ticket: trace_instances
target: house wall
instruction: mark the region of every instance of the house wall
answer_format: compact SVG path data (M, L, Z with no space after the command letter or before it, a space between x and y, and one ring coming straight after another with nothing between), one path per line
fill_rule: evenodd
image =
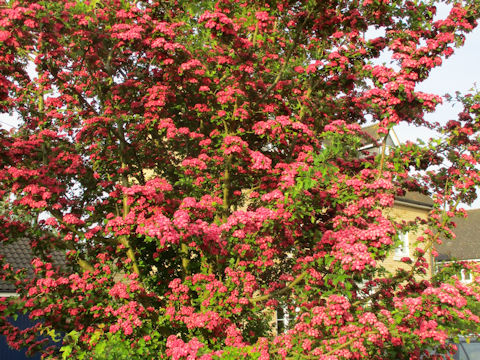
M415 221L419 219L425 219L428 215L430 208L429 206L424 206L416 204L409 204L406 202L396 201L394 207L388 211L387 215L395 221L398 222L406 222ZM381 263L388 271L393 272L397 269L402 268L409 270L411 266L400 261L400 259L395 257L395 252L394 249L388 257ZM409 255L412 257L413 252L416 247L424 248L424 244L418 244L416 240L418 236L421 236L423 232L421 227L416 231L410 231L408 236L409 244ZM429 251L426 257L429 267L426 275L419 278L428 279L432 277L434 271L432 257ZM271 325L274 333L277 334L277 312L273 312L272 315Z
M396 202L394 207L389 211L388 215L392 217L397 222L406 221L404 222L416 221L419 217L424 219L428 216L429 208L416 205L409 205L402 203ZM395 257L395 251L392 251L390 255L381 263L387 270L392 272L399 268L410 269L411 265L403 263L399 259ZM422 227L415 231L409 231L408 235L409 245L409 255L412 259L413 252L416 247L424 248L425 244L421 243L417 243L417 238L422 235ZM426 255L426 259L429 266L427 274L421 278L429 279L433 274L433 261L430 252Z
M0 338L0 360L40 360L41 358L40 354L38 354L33 357L27 357L25 353L27 349L26 348L18 350L13 349L8 346L7 341L5 336L1 335ZM10 318L10 322L21 329L25 329L32 326L36 322L34 322L28 318L28 315L24 314L19 314L16 320Z

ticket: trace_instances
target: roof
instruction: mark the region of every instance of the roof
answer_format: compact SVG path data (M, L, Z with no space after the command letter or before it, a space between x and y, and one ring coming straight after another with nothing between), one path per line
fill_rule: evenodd
M362 131L366 133L375 140L378 141L382 140L381 139L378 134L377 129L378 131L378 124L375 124L363 127L362 126Z
M30 264L33 257L32 251L29 243L28 239L22 238L24 239L19 239L14 242L0 245L0 254L4 256L4 262L10 264L14 270L19 270L25 268L27 268L29 275L33 275L33 270ZM0 292L15 292L15 286L3 280L0 280Z
M411 191L407 191L404 196L395 196L395 201L404 203L407 205L420 206L425 207L432 208L434 203L430 196L423 194L419 192Z
M381 137L378 132L379 124L375 124L367 126L361 128L361 130L374 140L380 144L383 140L383 134ZM389 132L387 139L387 145L390 146L398 146L400 143L393 129L390 129ZM371 142L369 138L368 140L366 140L364 145L365 145Z
M455 218L454 221L457 225L454 231L456 239L446 240L440 245L436 245L436 249L438 253L437 260L467 260L480 259L480 209L476 209L467 211L467 218Z
M4 263L10 264L14 270L27 269L27 276L33 277L33 269L31 262L34 257L31 247L30 242L27 238L21 238L9 243L0 243L0 253L4 258ZM0 293L8 293L15 292L15 286L7 281L0 280ZM58 253L53 255L53 263L58 266L65 263L65 260L62 254Z
M408 191L402 196L395 196L395 201L404 204L402 205L410 206L426 208L432 208L434 203L430 196L414 191ZM367 139L367 136L364 137L364 142L363 144L366 149L370 144L374 150L380 151L380 146L375 147L371 141L373 140L378 143L383 142L383 135L379 135L378 131L379 125L378 123L363 127L362 126L362 131L372 139ZM395 147L400 145L398 138L394 130L390 128L386 141L386 145L390 147ZM369 147L369 151L371 151Z

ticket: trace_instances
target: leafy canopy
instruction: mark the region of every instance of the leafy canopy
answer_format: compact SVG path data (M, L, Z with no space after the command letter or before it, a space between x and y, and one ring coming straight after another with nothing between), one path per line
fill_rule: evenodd
M16 130L0 132L1 242L8 243L29 239L33 271L19 272L4 258L1 276L15 285L18 297L0 299L0 329L13 347L27 346L30 353L41 351L47 358L238 359L419 359L428 347L448 351L447 339L462 331L477 331L478 281L467 287L447 268L430 279L432 248L442 238L451 237L452 217L462 213L458 204L473 201L479 180L479 95L458 96L464 108L457 119L444 125L427 122L423 117L441 102L441 97L416 91L416 86L447 59L476 25L479 3L475 0L445 2L451 11L445 19L436 19L437 1L330 1L253 0L153 1L114 0L54 1L15 0L0 3L0 111L16 115L21 123ZM386 152L388 130L400 122L436 129L441 137L426 144L408 143ZM424 218L404 222L392 213L395 199L408 191L430 195L435 202ZM416 245L396 270L386 269L384 261L400 243L399 233L415 234ZM7 319L22 310L39 323L27 330L16 329ZM275 332L274 313L280 307L291 314L285 333ZM374 139L361 130L368 123L377 123ZM42 334L63 342L51 347ZM371 143L377 152L364 150ZM475 264L464 264L476 272Z

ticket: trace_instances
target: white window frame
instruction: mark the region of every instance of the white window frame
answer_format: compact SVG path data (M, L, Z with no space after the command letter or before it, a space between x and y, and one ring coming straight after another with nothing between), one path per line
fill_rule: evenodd
M286 305L282 305L277 308L276 313L276 326L277 334L283 333L287 331L290 319L288 308Z
M4 293L0 293L0 298L9 297L19 297L20 295L21 294L10 292L6 292Z
M471 271L471 270L463 268L456 275L459 281L465 284L468 284L473 282L474 280L474 276ZM437 263L436 262L435 270L436 268L435 273L438 273L442 267L448 264L452 263L461 262L476 263L480 263L480 259L466 259L468 260L448 261L441 261Z
M283 304L284 305L279 305L279 306L276 310L276 328L277 334L285 333L289 329L290 323L294 321L297 315L297 314L300 310L299 306L294 309L295 313L291 313L287 305ZM280 310L282 313L282 317L279 317ZM283 326L283 330L282 330L279 325L282 324Z
M460 273L460 281L463 283L467 284L472 282L473 281L471 271L467 269L462 269Z
M400 241L401 239L401 243L394 251L394 258L395 260L399 260L404 257L410 257L409 235L409 233L407 232L403 232L405 233L399 233L398 236Z

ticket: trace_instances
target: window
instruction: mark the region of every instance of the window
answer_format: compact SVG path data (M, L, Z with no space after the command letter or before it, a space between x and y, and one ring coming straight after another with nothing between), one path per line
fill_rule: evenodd
M287 307L285 306L280 306L277 310L277 334L279 334L283 333L287 330L290 318Z
M460 273L460 274L459 278L462 283L468 283L472 282L472 276L470 271L466 269L462 269Z
M473 283L475 277L474 273L472 273L471 269L467 268L462 268L467 265L461 262L453 261L446 261L444 262L439 262L436 264L436 268L435 272L438 273L442 272L444 270L448 270L444 272L448 276L454 276L461 282L465 284ZM479 262L480 259L475 259L474 262ZM446 269L449 268L449 270Z
M300 308L298 307L295 308L294 312L290 312L287 305L281 305L277 308L276 313L276 324L277 334L285 333L290 327L294 321L298 312L300 311Z
M408 257L410 256L409 251L409 245L408 232L406 233L400 233L398 236L400 241L400 245L395 249L394 258L395 260L399 260L404 257Z

